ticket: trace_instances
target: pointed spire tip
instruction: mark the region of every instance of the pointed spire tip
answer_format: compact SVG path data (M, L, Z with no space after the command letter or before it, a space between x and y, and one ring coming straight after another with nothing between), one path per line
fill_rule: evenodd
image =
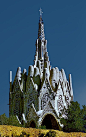
M43 14L41 7L39 11L40 11L40 16L42 16L42 12Z

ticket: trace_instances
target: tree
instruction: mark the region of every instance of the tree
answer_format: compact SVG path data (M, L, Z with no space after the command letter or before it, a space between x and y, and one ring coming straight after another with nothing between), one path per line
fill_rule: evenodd
M16 126L20 126L21 127L22 126L17 119L17 117L13 115L12 114L9 118L9 120L8 124L11 125Z
M68 119L61 118L60 122L64 125L63 130L63 131L68 132L79 132L83 130L83 123L82 116L82 112L80 108L80 104L76 101L77 102L71 101L70 103L70 107L69 105L68 108L66 111Z
M82 105L83 109L81 110L81 114L83 125L83 127L82 132L86 132L86 106L84 105Z
M5 113L1 115L0 116L0 125L8 125L9 118L6 117Z
M5 113L1 115L0 116L0 125L9 125L18 126L22 127L22 126L17 119L17 117L13 115L11 115L8 119L5 114Z

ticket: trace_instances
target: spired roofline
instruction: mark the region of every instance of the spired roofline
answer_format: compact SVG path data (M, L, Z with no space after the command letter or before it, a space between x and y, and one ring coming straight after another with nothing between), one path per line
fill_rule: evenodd
M50 63L47 50L47 40L45 39L44 28L44 24L42 18L42 12L43 14L41 7L39 11L40 11L40 14L39 24L38 31L38 37L36 41L36 45L35 43L36 47L36 53L35 53L34 66L33 64L34 68L37 67L39 68L40 72L41 73L42 72L43 73L44 68L47 68L47 65L49 68L50 64ZM42 77L42 75L43 74L39 74L41 75Z

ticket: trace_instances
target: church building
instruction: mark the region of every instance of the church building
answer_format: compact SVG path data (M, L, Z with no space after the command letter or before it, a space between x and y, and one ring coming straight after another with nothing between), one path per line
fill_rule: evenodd
M64 69L59 70L58 67L52 68L51 67L47 50L47 40L45 39L44 28L44 24L42 18L42 11L40 7L40 15L38 33L38 37L36 41L36 50L35 55L34 64L29 66L28 73L28 75L26 69L24 69L22 73L21 71L21 67L18 67L13 83L12 82L12 71L10 71L10 82L9 101L9 117L12 115L16 115L17 118L20 124L25 125L27 125L27 127L34 127L32 128L43 126L45 125L47 129L58 129L64 125L60 123L60 118L62 117L67 118L65 111L61 111L64 109L67 109L70 104L70 101L73 101L73 94L72 83L71 74L69 74L69 78L67 81L66 75Z

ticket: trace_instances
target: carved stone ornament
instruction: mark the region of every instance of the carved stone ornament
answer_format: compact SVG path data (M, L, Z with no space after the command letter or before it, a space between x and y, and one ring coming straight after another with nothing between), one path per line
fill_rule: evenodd
M49 99L49 94L47 93L45 93L42 98L41 104L42 102L41 106L42 104L42 109L43 109Z
M57 102L57 106L60 113L64 107L63 100L62 99L62 95L59 95L58 101Z

